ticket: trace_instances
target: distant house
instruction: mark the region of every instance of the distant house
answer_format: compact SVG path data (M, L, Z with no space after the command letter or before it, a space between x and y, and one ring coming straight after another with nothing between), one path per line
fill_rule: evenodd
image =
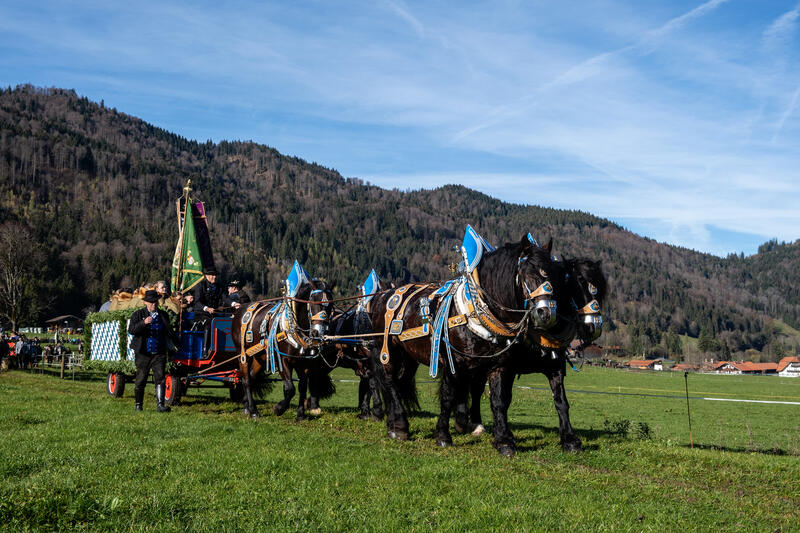
M761 373L765 375L773 375L777 374L777 370L778 364L776 363L754 363L752 364L761 369Z
M642 370L654 370L659 371L663 370L663 360L659 359L655 359L653 360L633 360L626 363L625 362L625 366L631 369Z
M776 371L779 376L786 377L800 377L800 357L783 357L777 365Z
M614 356L616 357L620 357L625 355L625 350L623 346L619 345L611 345L603 347L603 353L604 357Z
M742 372L740 368L734 363L729 361L721 361L712 365L711 370L712 372L720 374L741 374Z
M712 368L712 372L723 374L740 374L761 375L776 374L778 366L776 363L755 363L748 361L735 362L729 361L722 361L715 364Z
M699 366L686 363L679 363L675 365L669 370L679 372L696 372L699 370Z
M65 315L53 318L45 322L50 330L59 330L74 331L82 327L83 323L82 319L73 315Z

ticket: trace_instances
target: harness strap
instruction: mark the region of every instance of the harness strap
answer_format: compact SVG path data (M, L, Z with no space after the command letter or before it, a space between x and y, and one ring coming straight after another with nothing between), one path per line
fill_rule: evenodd
M383 343L380 355L380 359L383 365L388 364L389 360L388 344L389 332L395 311L399 308L403 298L403 296L414 284L409 284L396 289L394 293L389 299L386 305L386 310L384 320L384 328Z
M569 341L556 341L549 338L542 334L536 334L534 340L535 343L545 348L554 349L559 349L568 346Z
M426 332L424 326L411 328L402 332L398 337L400 341L405 341L423 337L430 335L430 327ZM448 318L448 328L456 327L467 323L467 318L465 314L461 314Z
M496 335L504 337L514 337L516 334L492 314L487 305L476 291L474 299L474 314L483 326ZM471 274L472 280L480 291L480 285L477 268ZM466 289L469 290L469 284Z
M600 313L600 308L599 304L597 300L593 300L588 303L582 308L577 311L577 314L582 315L596 314Z
M545 281L536 289L528 294L528 299L532 299L539 296L550 295L554 292L552 286L549 281Z
M252 325L258 312L268 305L265 303L257 302L250 305L242 317L240 324L240 343L241 347L240 356L240 362L244 364L248 356L251 356L265 349L265 342L262 337L260 343L245 349L247 342L252 342Z
M431 287L431 284L423 284L416 289L411 295L406 298L397 316L397 320L402 321L406 309L409 302L418 294L422 291L426 289Z

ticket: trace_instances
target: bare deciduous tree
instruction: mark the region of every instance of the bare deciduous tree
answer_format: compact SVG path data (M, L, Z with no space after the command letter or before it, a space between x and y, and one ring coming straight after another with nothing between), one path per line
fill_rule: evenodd
M43 254L33 239L31 234L27 227L17 222L6 222L0 226L0 315L10 322L12 330L16 331L19 321L28 318L34 318L39 308L39 303L37 297L37 289L39 285L36 273L43 259Z

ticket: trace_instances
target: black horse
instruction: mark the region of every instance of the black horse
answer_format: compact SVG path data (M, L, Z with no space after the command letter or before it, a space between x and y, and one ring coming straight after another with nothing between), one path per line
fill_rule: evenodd
M476 379L495 381L508 378L505 374L491 373L499 360L505 360L516 346L535 335L551 338L549 331L557 322L556 310L567 306L564 266L550 260L550 244L540 248L525 237L518 243L511 243L485 254L469 276L472 312L458 314L458 308L449 310L445 317L438 313L440 305L447 309L446 294L439 285L416 284L376 297L370 313L374 331L384 333L384 345L379 356L377 349L373 351L372 365L383 390L387 413L387 431L390 438L408 439L409 426L405 411L417 405L414 375L420 363L443 366L440 393L440 412L436 427L436 442L443 447L453 444L449 428L450 414L456 409L457 430L468 423L467 403L471 383ZM511 397L509 383L495 385L491 399L493 418L494 445L503 454L513 453L513 436L507 424L507 412ZM437 325L443 316L443 328L450 328L439 351L435 351ZM394 311L421 309L404 315L401 334L396 335ZM410 333L422 330L434 315L436 319L430 334L413 337ZM488 335L467 321L467 316L478 317ZM574 335L574 322L570 322L560 333L564 338Z
M359 378L359 389L358 398L359 418L366 420L380 421L384 414L379 385L370 365L370 355L375 343L372 339L354 337L358 335L372 333L372 326L369 314L362 306L358 306L334 317L331 323L331 332L337 337L345 337L332 343L333 355L333 361L329 367L339 366L352 369ZM331 349L323 351L323 358L328 360Z
M582 444L571 425L569 417L569 407L564 386L569 347L563 342L546 347L529 339L525 344L513 348L509 356L498 361L489 374L498 376L494 381L490 381L490 396L497 394L511 396L510 384L516 374L541 373L547 377L553 396L555 407L559 417L559 431L562 448L566 451L582 451ZM607 282L601 267L601 262L583 258L565 260L566 285L574 315L571 319L576 321L576 335L582 342L580 349L597 339L602 331L602 321L601 310L607 294ZM457 420L456 427L464 432L470 431L475 435L482 433L483 427L480 410L480 399L485 389L486 380L476 375L472 385L470 416L469 422ZM464 413L464 407L460 405L456 413ZM505 450L507 455L513 455L513 448ZM498 384L504 388L495 391ZM567 314L562 320L570 320Z
M234 316L232 331L233 342L240 350L239 366L244 392L244 412L254 418L260 416L253 398L253 386L267 369L280 374L283 384L284 398L273 407L275 415L283 415L295 394L295 387L292 379L293 373L297 374L299 393L297 415L297 420L306 419L306 395L309 391L316 398L327 398L336 390L327 372L321 370L324 364L320 356L323 345L322 337L329 331L332 308L332 285L328 286L323 280L306 279L299 283L293 296L286 295L279 303L262 304L258 302L239 309Z

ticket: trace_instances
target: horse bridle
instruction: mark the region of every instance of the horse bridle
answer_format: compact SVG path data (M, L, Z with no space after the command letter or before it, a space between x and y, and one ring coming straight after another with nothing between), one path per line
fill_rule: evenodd
M541 309L547 309L550 317L545 321L536 325L545 328L552 326L557 321L557 302L552 297L554 291L551 283L546 278L539 286L531 290L526 281L522 280L521 285L525 295L524 307L527 312L529 302L534 302L533 312L534 320L538 322L541 321L540 317L537 311ZM530 257L524 256L519 259L517 267L517 284L520 285L520 272L522 264L526 262ZM545 279L547 275L543 269L539 269L542 275Z
M595 297L598 291L595 285L587 281L587 288L583 289L582 285L578 283L584 292L588 291L592 298L583 306L579 308L573 299L573 303L580 322L588 327L591 326L591 333L590 338L584 340L590 342L594 341L601 335L603 322L600 305Z
M331 299L328 298L329 290L327 289L313 289L309 295L309 301L313 295L322 293L322 299L316 302L324 308L315 315L312 311L312 304L308 304L308 309L309 327L312 332L316 332L320 338L326 333L327 326L327 322L330 317L328 313L325 309L330 303Z

